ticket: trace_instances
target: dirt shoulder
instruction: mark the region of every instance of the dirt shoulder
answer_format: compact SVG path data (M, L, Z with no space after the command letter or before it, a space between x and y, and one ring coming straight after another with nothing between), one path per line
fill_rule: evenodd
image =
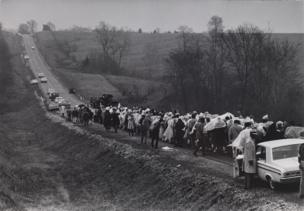
M17 37L7 34L6 39L9 44L12 60L13 68L9 71L0 70L1 76L8 74L12 81L5 92L0 97L5 109L0 111L0 145L0 178L1 182L0 201L0 210L301 210L302 204L297 201L283 196L279 193L274 194L265 188L261 187L245 192L241 183L235 181L219 167L214 168L216 162L192 157L190 152L180 149L171 152L152 150L147 146L142 146L138 144L136 139L127 138L123 133L116 134L106 133L101 129L92 127L88 130L64 121L56 115L44 112L35 94L39 95L39 90L29 85L28 80L32 74L22 64L19 54L21 50L20 41Z

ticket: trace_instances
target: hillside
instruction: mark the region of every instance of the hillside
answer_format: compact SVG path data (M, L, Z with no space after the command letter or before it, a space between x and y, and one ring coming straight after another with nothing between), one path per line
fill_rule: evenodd
M126 36L128 36L130 44L128 49L122 61L122 65L125 69L127 75L135 75L147 78L151 77L156 78L161 77L166 70L165 58L166 58L171 50L178 47L178 34L150 34L144 33L126 32ZM59 31L57 32L40 32L36 34L37 42L43 50L45 50L51 54L46 55L48 59L54 66L56 62L74 66L70 63L74 62L81 63L85 58L93 52L99 51L101 50L100 45L97 40L94 33L88 32ZM63 44L61 43L67 44L70 51L69 54L70 58L63 59L66 46L59 46L58 43Z
M122 60L123 72L116 76L106 75L98 76L94 77L99 70L94 70L94 74L80 71L80 66L85 58L93 53L100 52L101 48L93 32L60 31L56 32L40 32L35 35L36 42L42 54L58 76L65 83L76 88L80 87L80 94L89 97L99 95L109 91L123 102L129 105L136 104L148 105L160 108L167 108L171 106L166 99L172 99L175 108L174 96L170 96L171 86L163 81L163 77L168 73L168 67L165 61L171 51L179 47L179 34L165 33L155 34L147 33L125 32L130 41L129 47ZM287 40L292 43L299 44L299 56L298 60L300 69L304 74L304 60L302 59L304 54L304 34L272 34L272 37L282 41ZM97 78L105 77L107 82L103 83ZM110 84L115 88L108 88ZM87 85L94 84L94 87ZM111 90L117 90L112 93ZM81 74L74 74L81 72Z
M138 75L144 77L161 78L167 70L165 60L170 52L179 46L178 34L166 33L156 34L146 33L126 32L126 33L130 40L129 48L122 62L122 66L126 69L126 74L131 75ZM71 56L75 62L80 62L88 55L92 52L100 50L100 45L96 39L95 34L90 32L59 31L54 33L44 32L37 33L37 41L46 49L55 55L55 60L60 60L61 55L62 53L54 41L57 39L61 42L66 42L70 43L71 51ZM304 34L282 34L278 33L271 36L282 41L287 40L292 43L301 44L299 47L299 57L304 57ZM304 60L299 58L300 68L304 71ZM155 54L156 56L152 58L150 57ZM68 64L68 60L64 61ZM47 56L51 58L51 55Z

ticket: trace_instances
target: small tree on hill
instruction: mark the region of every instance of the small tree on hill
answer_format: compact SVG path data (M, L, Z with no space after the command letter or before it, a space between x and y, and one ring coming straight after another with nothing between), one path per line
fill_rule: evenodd
M37 29L38 23L34 20L31 20L27 21L27 24L29 28L30 33L33 34L37 31Z
M25 23L21 24L20 24L18 28L18 32L21 34L30 34L30 30L28 24L23 24Z
M98 40L101 46L103 55L103 60L104 64L110 64L109 69L112 63L116 62L119 67L121 66L121 62L124 55L129 45L129 39L127 35L123 30L119 30L115 27L105 23L106 22L101 22L95 30L97 36L97 40Z
M47 24L49 27L51 31L55 31L56 29L56 27L54 23L50 22L47 23Z

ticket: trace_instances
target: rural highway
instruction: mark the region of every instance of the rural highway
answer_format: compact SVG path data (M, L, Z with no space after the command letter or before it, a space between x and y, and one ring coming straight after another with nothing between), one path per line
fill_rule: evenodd
M74 95L69 93L69 90L62 85L52 72L50 67L48 65L44 60L42 55L39 52L31 35L23 35L23 39L26 53L29 57L29 64L32 71L38 80L38 73L43 73L47 77L48 81L47 83L39 83L40 88L43 92L45 96L47 96L47 92L49 88L54 89L61 96L69 102L70 102L72 106L83 104L83 102ZM204 158L219 163L223 164L231 170L232 164L232 158L225 156L219 156L209 155ZM189 150L185 150L184 154L189 154L189 157L193 157L192 152L189 152ZM160 146L166 146L166 143L159 143ZM231 176L233 174L229 171ZM183 149L177 149L178 151ZM34 47L34 49L31 48Z
M78 105L83 103L75 96L76 95L70 94L68 89L62 86L62 85L54 75L51 71L51 69L44 60L42 56L36 46L32 36L28 35L23 35L23 40L26 53L29 57L29 62L30 68L37 79L38 79L38 74L40 73L44 73L44 74L47 78L48 82L46 83L40 83L39 81L39 85L44 94L47 95L47 92L49 88L54 89L61 96L69 102L70 102L72 106ZM34 49L31 48L34 47Z

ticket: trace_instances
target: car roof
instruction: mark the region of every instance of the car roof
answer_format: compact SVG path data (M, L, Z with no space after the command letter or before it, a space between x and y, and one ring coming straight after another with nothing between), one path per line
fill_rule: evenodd
M304 139L300 139L290 138L288 139L282 139L271 141L263 142L258 144L258 146L262 146L272 148L283 146L285 146L295 144L300 144L304 143Z

